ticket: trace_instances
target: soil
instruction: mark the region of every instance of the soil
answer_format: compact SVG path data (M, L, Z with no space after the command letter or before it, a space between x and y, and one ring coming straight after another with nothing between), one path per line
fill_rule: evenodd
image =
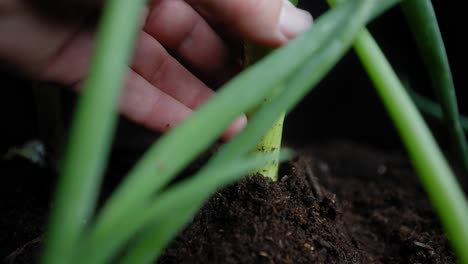
M383 152L349 142L337 142L318 146L302 147L296 160L282 166L279 183L274 183L260 176L247 178L215 194L188 226L172 243L161 257L158 263L455 263L455 259L437 219L406 157L400 153ZM42 242L47 211L54 178L51 172L22 161L2 161L0 192L2 216L0 222L0 257L6 263L33 263ZM132 165L114 157L114 163Z

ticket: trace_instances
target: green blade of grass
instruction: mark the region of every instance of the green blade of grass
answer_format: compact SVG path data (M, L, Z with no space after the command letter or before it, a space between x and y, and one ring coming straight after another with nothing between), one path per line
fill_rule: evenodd
M116 110L121 87L125 76L125 69L130 57L131 51L144 5L144 1L108 0L99 27L96 51L92 61L91 72L85 83L72 127L65 158L62 175L59 180L53 209L50 219L50 223L47 241L42 263L69 263L76 243L86 223L92 214L94 209L103 171L106 163L117 115Z
M275 51L268 57L252 66L226 85L208 102L193 113L191 117L164 136L151 148L130 172L123 183L106 204L91 232L99 233L98 237L114 232L113 226L131 216L133 211L138 210L138 205L157 192L179 172L204 149L216 139L234 118L259 104L271 91L273 87L293 72L328 39L330 30L340 26L341 18L354 11L354 2L345 5L326 15L311 30L281 49ZM220 111L224 115L219 115ZM196 136L197 140L193 140Z
M401 6L418 45L418 47L430 76L443 112L444 119L449 128L450 133L461 162L466 172L468 172L468 144L460 122L459 113L453 79L450 68L443 40L440 31L434 9L430 0L408 0L402 2Z
M398 78L373 38L367 31L362 31L355 43L356 51L375 86L395 125L398 130L423 185L436 211L461 263L468 263L468 252L465 247L468 243L468 203L455 177L442 154L424 121L409 97Z

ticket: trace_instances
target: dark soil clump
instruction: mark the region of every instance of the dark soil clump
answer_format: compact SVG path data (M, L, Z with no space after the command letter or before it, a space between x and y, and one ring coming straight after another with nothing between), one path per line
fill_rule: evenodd
M351 144L338 143L304 152L293 162L284 167L280 181L276 184L260 176L248 178L217 193L176 240L170 246L162 257L159 263L456 263L447 241L424 193L419 186L413 170L405 157L385 154Z

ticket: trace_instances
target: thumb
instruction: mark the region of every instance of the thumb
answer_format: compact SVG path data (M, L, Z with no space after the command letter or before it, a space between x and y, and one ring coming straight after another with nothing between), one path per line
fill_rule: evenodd
M260 44L275 47L283 44L295 37L309 28L312 22L312 16L307 12L297 8L287 0L185 0L190 4L208 19L221 24L222 26L248 40Z

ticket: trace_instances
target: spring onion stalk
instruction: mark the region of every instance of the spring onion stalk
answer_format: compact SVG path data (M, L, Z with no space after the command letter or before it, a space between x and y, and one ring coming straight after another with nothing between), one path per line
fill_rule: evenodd
M257 144L256 148L256 152L263 153L271 153L273 157L279 157L279 153L281 146L283 127L285 117L285 113L281 113L280 115L268 132L262 137L261 141ZM279 162L278 158L275 158L272 162L263 166L258 169L255 173L269 178L273 181L277 181L278 179ZM264 56L265 56L269 53L269 49L257 47L253 47L247 50L247 56L251 58L253 63L259 60ZM270 101L272 97L273 97L277 94L275 92L265 99L264 104ZM299 1L295 0L290 0L291 4L297 5ZM284 84L279 83L278 91L283 88Z
M468 146L466 138L461 125L455 89L450 67L441 33L438 24L434 9L430 0L409 0L401 2L401 5L406 16L409 25L417 42L421 54L424 61L442 109L444 119L447 125L460 160L466 172L468 172Z
M279 154L281 146L284 118L285 120L285 113L281 113L270 129L265 134L256 146L255 152L260 153L267 153L272 155L273 159L271 162L260 167L251 174L255 175L261 175L270 179L275 182L278 178L279 162ZM263 48L252 45L248 45L247 52L248 61L253 64L269 54L270 50L266 48ZM284 88L284 84L279 83L274 90L259 106L260 107L268 103ZM249 117L256 112L256 110L249 114Z
M378 92L402 138L413 164L428 195L441 220L443 226L461 263L468 263L468 252L465 247L468 243L468 204L463 192L454 175L442 154L424 121L409 97L395 73L369 32L363 31L358 37L354 45L355 49Z
M97 46L93 59L89 76L84 85L73 122L63 165L63 171L59 181L50 221L50 226L42 263L50 264L55 263L59 264L70 263L74 256L73 251L86 224L92 215L95 207L101 180L105 166L112 139L117 117L117 110L121 88L126 74L126 65L130 58L138 26L140 22L145 1L109 0L106 4L101 20L97 37Z
M381 50L371 35L367 30L363 30L358 36L355 42L354 47L369 76L377 90L404 143L423 186L426 190L459 259L460 263L468 263L468 252L466 248L468 241L468 202L460 186L430 132L423 119ZM332 7L335 1L328 0Z
M274 158L271 162L259 168L255 173L269 178L273 181L278 181L279 161L279 153L281 146L283 126L285 115L286 114L282 113L279 118L275 121L273 125L270 129L262 138L260 142L256 147L256 151L262 153L272 153Z

